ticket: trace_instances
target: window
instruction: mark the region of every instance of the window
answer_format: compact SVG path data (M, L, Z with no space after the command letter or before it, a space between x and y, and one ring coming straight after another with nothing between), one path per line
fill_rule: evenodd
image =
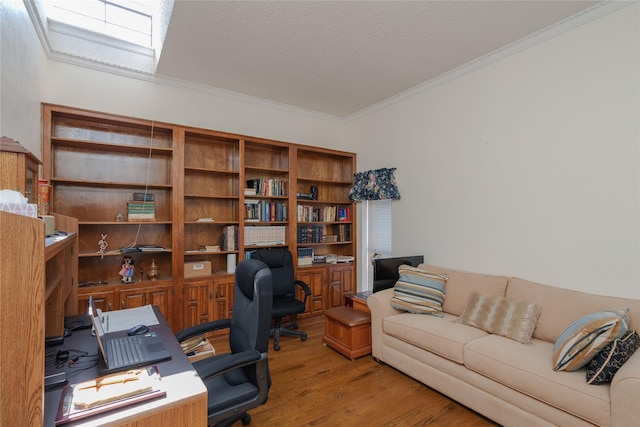
M370 259L376 254L388 256L392 254L392 199L386 199L384 200L368 201L369 208L368 211L368 235L367 254Z
M109 36L135 44L147 47L152 47L152 8L155 2L148 1L104 0L50 0L47 15L50 19L71 27L75 27Z

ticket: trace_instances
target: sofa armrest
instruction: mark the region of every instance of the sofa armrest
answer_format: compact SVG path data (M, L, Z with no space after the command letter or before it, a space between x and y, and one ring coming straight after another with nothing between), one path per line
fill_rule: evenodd
M391 307L390 302L394 294L394 289L385 289L387 290L379 291L367 297L367 304L371 313L372 354L374 358L382 360L382 325L384 318L402 312Z
M610 386L611 408L611 427L617 427L635 425L638 421L638 396L640 396L640 350L637 350L631 357L619 370L615 375Z

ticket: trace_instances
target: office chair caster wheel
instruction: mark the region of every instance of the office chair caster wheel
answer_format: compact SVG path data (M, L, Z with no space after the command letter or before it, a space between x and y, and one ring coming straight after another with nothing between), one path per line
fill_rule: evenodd
M241 418L241 421L243 425L247 425L250 424L251 420L251 415L249 414L247 414Z
M307 339L307 337L306 336L302 336L301 339L301 341L306 341Z
M275 351L279 351L280 349L280 345L278 344L274 344L274 349Z

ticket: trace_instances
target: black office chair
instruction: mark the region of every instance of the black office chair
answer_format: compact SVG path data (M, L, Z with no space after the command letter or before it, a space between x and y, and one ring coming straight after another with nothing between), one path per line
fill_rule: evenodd
M306 341L308 335L304 332L292 330L298 328L297 323L293 322L283 325L282 322L283 318L289 316L294 316L305 311L307 298L311 295L311 291L309 287L305 282L295 279L294 274L293 258L291 252L285 249L275 248L258 250L252 253L251 258L259 260L265 263L271 271L273 284L273 303L272 316L274 320L274 324L270 334L274 336L274 350L279 351L280 347L279 340L281 335L295 336L300 337L302 341ZM298 286L304 291L304 298L302 301L296 298L296 286Z
M194 362L193 365L208 389L208 425L213 426L230 426L239 420L245 425L250 423L252 417L246 412L267 402L269 388L271 382L268 368L267 355L269 344L272 301L272 281L270 269L261 261L249 259L239 263L236 269L235 276L233 312L231 319L218 320L188 328L176 334L178 341L182 342L215 330L229 329L230 353L221 354Z

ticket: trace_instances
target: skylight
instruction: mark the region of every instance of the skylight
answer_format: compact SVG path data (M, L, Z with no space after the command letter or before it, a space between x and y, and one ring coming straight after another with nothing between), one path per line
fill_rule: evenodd
M70 26L116 38L134 44L151 48L153 39L152 28L153 10L156 2L149 0L142 1L120 0L48 0L47 18Z

